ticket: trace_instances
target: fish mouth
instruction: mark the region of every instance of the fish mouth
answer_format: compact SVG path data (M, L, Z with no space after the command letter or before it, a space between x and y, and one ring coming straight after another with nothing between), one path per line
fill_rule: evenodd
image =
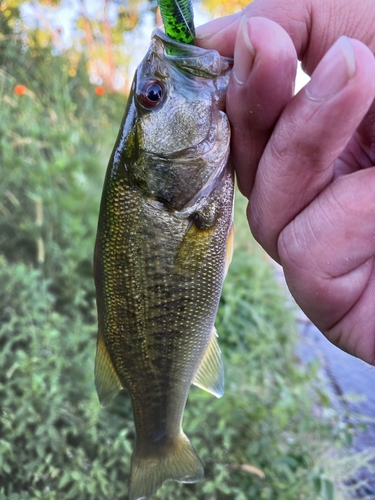
M163 44L164 48L164 58L172 65L185 72L191 73L195 76L216 80L216 91L214 98L217 108L221 111L225 111L226 103L226 93L229 81L229 76L233 66L233 59L222 56L215 50L209 50L193 45L189 45L178 42L172 39L159 29L154 31L153 36Z
M182 43L175 40L166 35L161 29L157 28L152 35L164 48L164 56L169 62L182 70L193 74L193 75L211 79L226 75L233 68L233 59L221 56L215 49L209 50L193 45Z

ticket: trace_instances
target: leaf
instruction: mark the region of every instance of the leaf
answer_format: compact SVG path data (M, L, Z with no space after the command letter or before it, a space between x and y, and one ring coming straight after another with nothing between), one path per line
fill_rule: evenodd
M323 499L324 500L334 500L334 485L331 480L326 479L322 479L321 482L321 491L320 493Z

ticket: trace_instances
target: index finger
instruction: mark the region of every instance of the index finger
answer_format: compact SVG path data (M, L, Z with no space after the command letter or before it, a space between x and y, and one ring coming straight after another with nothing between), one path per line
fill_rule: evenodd
M253 185L256 169L268 140L283 109L292 98L297 61L295 49L289 36L280 26L268 19L234 15L217 21L217 29L222 25L221 36L217 36L216 48L221 49L223 54L234 56L234 66L227 93L227 113L232 127L231 159L237 174L239 187L245 196L249 197ZM235 43L232 35L238 29Z

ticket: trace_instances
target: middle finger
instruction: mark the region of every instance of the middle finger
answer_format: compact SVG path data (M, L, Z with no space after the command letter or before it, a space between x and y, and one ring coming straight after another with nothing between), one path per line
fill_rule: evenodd
M285 109L266 148L258 169L248 208L248 215L250 226L255 237L274 259L278 260L277 244L278 236L287 224L292 220L332 181L335 161L342 152L372 103L375 93L375 66L373 54L365 45L358 41L341 37L331 48L320 62L307 86L296 95Z

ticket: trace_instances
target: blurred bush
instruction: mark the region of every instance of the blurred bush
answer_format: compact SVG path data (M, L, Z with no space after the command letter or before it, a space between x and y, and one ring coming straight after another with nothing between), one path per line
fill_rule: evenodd
M95 352L96 318L92 272L92 257L101 187L104 169L125 105L123 95L96 93L88 79L83 58L75 71L71 72L69 54L51 56L51 47L25 46L21 34L9 29L0 40L0 406L0 500L57 499L118 499L126 496L134 431L130 405L126 393L121 393L107 410L100 409L93 383L93 365ZM335 478L326 475L321 451L337 446L351 435L351 429L342 423L334 412L324 410L330 403L325 391L315 381L316 371L302 369L293 355L295 339L293 311L287 306L284 292L276 283L273 271L261 252L251 242L244 218L244 200L239 198L237 204L237 245L234 259L224 287L217 323L226 366L226 394L220 401L193 387L185 415L185 431L190 436L205 464L206 479L195 485L166 484L155 497L160 499L275 500L332 500Z

